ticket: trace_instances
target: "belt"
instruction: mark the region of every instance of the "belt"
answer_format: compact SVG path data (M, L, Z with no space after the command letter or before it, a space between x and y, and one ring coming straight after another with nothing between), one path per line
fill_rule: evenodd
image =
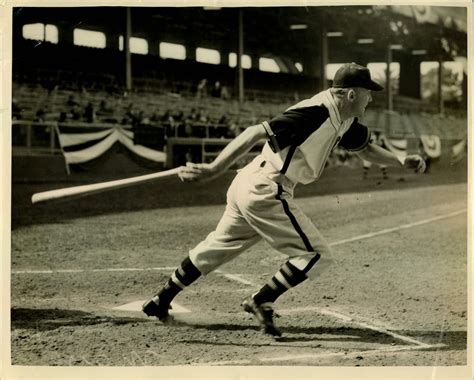
M295 184L283 174L281 173L265 160L263 158L258 165L260 169L260 171L266 175L266 177L275 182L284 186L285 188L292 189L295 187Z

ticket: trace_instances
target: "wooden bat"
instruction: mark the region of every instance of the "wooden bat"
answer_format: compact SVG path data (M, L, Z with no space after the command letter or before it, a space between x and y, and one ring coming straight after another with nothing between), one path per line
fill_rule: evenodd
M52 190L33 194L31 200L33 204L67 198L76 198L98 193L101 192L125 187L141 183L152 181L157 179L171 177L178 174L180 170L180 167L151 174L104 182L99 183Z

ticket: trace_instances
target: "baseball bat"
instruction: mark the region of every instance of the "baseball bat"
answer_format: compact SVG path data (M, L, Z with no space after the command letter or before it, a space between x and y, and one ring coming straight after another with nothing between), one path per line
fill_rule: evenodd
M32 204L51 201L61 199L72 198L76 198L98 193L101 192L125 187L137 184L174 176L179 173L180 167L168 170L145 175L110 181L93 184L77 186L66 188L62 188L33 194L31 200Z

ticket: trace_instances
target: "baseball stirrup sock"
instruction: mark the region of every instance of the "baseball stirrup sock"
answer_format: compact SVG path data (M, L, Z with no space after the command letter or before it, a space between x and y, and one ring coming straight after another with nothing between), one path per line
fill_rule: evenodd
M159 298L164 302L170 303L176 295L186 287L190 285L200 277L201 275L200 271L196 268L189 258L188 256L175 271L171 276L168 281L163 288L158 294Z
M289 262L286 262L282 267L272 278L267 284L262 287L260 291L253 296L255 303L258 305L269 302L273 302L281 295L291 288L294 287L308 278L305 273L297 268Z

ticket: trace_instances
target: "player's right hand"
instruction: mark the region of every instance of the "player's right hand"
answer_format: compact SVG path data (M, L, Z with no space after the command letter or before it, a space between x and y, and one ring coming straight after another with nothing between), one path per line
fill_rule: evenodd
M186 166L181 166L178 175L182 182L196 182L194 181L204 182L209 181L217 177L220 173L216 171L215 167L211 164L203 163L197 163L187 162Z

